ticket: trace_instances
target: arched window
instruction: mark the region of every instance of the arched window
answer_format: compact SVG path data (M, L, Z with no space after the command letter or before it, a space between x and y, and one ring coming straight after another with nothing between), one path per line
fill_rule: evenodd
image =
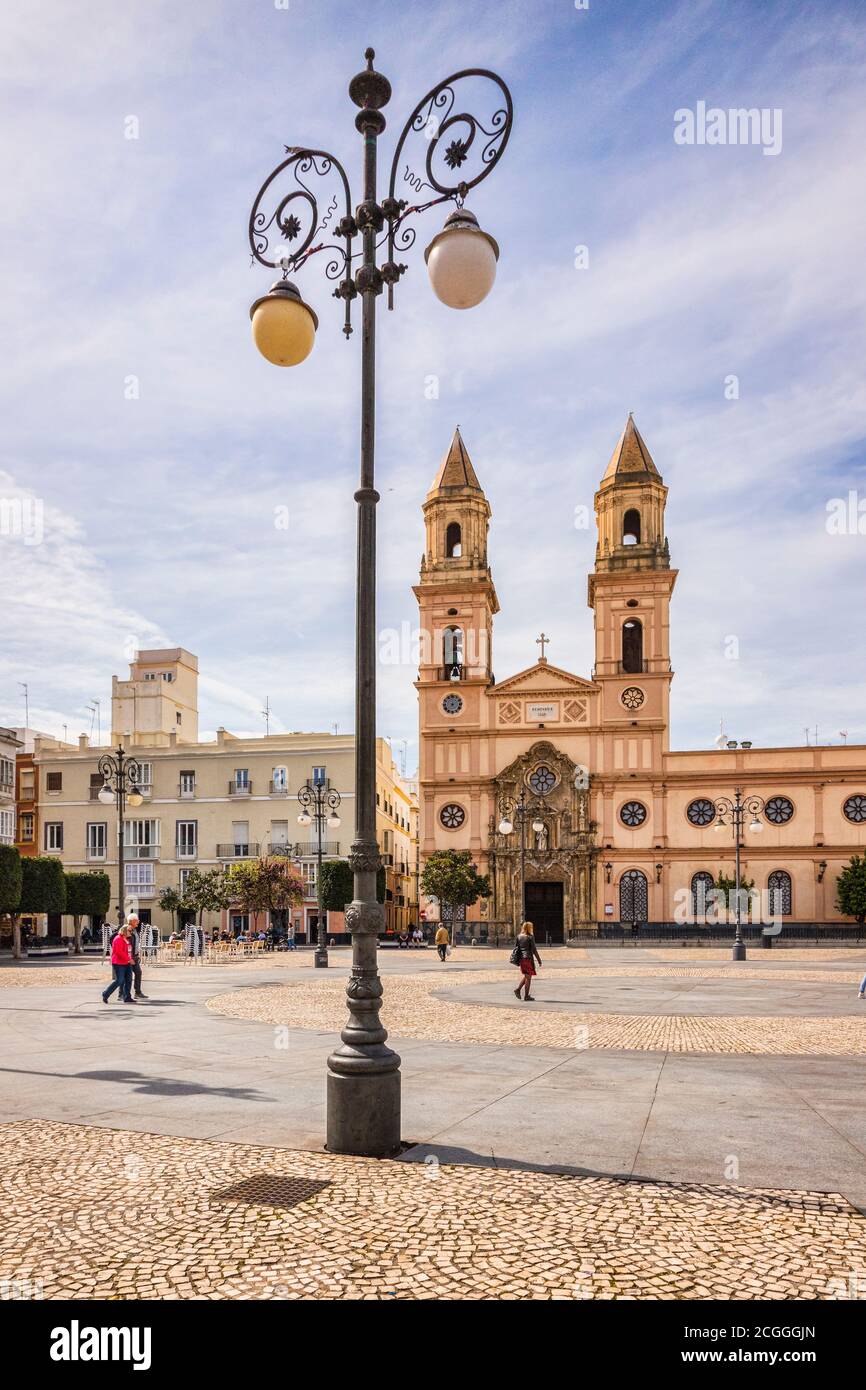
M459 558L462 554L462 536L461 527L458 522L450 522L446 528L445 549L447 558Z
M640 544L641 538L641 518L638 510L633 508L626 510L623 521L623 534L622 541L623 545L633 545Z
M272 769L272 785L274 791L286 791L288 786L288 781L287 768L284 766L277 766Z
M643 671L643 632L642 625L639 619L629 619L623 624L622 635L622 666L624 672L636 674Z
M791 915L792 905L792 882L790 874L783 870L775 870L768 876L769 903L770 913L773 917Z
M706 871L701 871L693 875L691 882L692 902L692 910L694 918L698 921L705 918L710 894L714 888L714 880L712 874Z
M456 670L458 679L462 672L464 644L462 628L452 626L443 630L443 657L446 679L453 677Z
M648 886L646 876L640 871L632 869L622 875L619 886L620 910L620 922L634 925L647 922L648 913Z

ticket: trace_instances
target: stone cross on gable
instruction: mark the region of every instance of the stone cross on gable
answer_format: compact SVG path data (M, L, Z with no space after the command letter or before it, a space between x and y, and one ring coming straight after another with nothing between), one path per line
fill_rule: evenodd
M545 647L552 640L543 633L540 636L536 641L537 645L541 645L541 660L545 660Z

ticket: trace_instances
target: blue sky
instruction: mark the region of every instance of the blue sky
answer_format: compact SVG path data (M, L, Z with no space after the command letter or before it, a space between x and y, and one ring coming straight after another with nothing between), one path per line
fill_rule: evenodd
M866 555L864 186L866 18L859 5L589 0L490 0L352 4L349 0L202 0L198 4L37 2L3 11L3 272L5 298L0 499L40 498L45 512L42 544L1 535L0 723L22 723L21 680L29 684L31 724L73 737L90 729L89 701L100 698L107 729L111 674L125 675L131 646L184 645L201 660L201 729L263 732L262 703L269 696L273 731L353 726L354 500L357 470L359 338L342 339L339 308L315 259L295 277L321 319L314 353L301 368L282 372L259 359L249 339L248 306L273 277L249 263L245 230L253 195L288 143L329 147L349 168L357 199L360 146L346 89L369 43L393 85L381 169L412 106L439 78L468 65L497 69L513 90L516 126L504 160L468 203L502 246L496 287L482 307L457 315L432 298L421 255L443 212L426 213L391 315L380 311L378 432L380 628L414 627L423 498L457 422L493 508L490 556L502 608L494 635L494 668L499 680L534 661L539 630L552 634L549 659L583 676L592 670L592 622L585 598L595 533L575 526L576 508L587 507L630 409L669 487L668 536L679 579L672 607L672 747L707 747L719 729L757 743L798 744L817 723L820 741L866 741L862 604ZM769 157L756 145L677 146L673 113L698 104L782 110L782 152ZM409 662L380 671L379 730L418 757L414 672ZM854 492L864 533L829 534L827 503ZM589 268L574 268L578 245L589 247ZM288 507L289 528L274 527L276 507ZM739 378L739 399L725 399L728 376Z

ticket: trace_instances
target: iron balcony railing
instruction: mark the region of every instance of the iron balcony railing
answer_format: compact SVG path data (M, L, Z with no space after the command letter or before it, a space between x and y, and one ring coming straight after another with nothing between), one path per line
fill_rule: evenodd
M240 842L236 843L217 843L217 859L235 859L258 858L260 851L260 844L251 842Z
M228 794L231 796L249 796L252 792L252 782L239 782L235 780L231 780L228 784Z
M124 844L124 855L127 859L152 860L158 859L160 855L160 846L156 844L135 845L129 844Z
M268 785L269 789L269 794L273 795L288 796L288 786L283 783L276 783L272 780L270 780Z
M178 783L178 796L182 799L190 799L195 798L196 794L195 784L190 785L182 783Z
M315 859L318 853L316 842L276 843L271 842L268 847L268 853L273 856L282 856L297 859ZM329 857L340 857L340 842L323 840L322 845L322 855Z

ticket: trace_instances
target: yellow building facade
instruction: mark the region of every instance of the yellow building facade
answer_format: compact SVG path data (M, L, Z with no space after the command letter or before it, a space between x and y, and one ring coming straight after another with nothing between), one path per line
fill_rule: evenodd
M540 638L541 655L531 666L501 681L493 675L493 626L499 606L486 552L491 509L458 430L423 505L426 537L416 594L422 635L419 671L419 794L421 863L437 849L467 849L491 881L492 897L467 910L467 922L507 927L527 915L543 939L566 941L604 925L703 922L707 893L720 874L734 880L734 830L717 813L716 802L740 791L764 802L742 831L741 872L781 923L842 923L835 905L837 876L852 854L866 851L866 749L862 746L758 747L728 743L704 751L676 752L669 747L671 601L677 579L665 530L666 486L630 415L594 497L598 548L587 591L595 629L595 665L588 677L550 663Z
M120 744L139 765L142 805L127 809L124 821L125 906L167 933L173 919L157 905L163 888L182 889L191 868L209 869L271 854L287 855L296 863L306 885L305 903L293 911L291 924L299 941L311 940L317 924L317 827L299 828L297 792L318 767L340 796L340 828L323 832L323 857L347 859L354 834L354 735L311 732L239 738L221 727L212 741L198 741L197 658L183 648L139 652L131 664L129 679L112 681L112 748ZM108 749L95 746L82 734L76 746L37 736L33 757L40 855L57 855L70 872L103 867L112 877L112 921L117 897L117 824L115 807L98 801L103 782L97 759ZM416 918L417 802L401 779L386 741L377 741L378 838L386 876L386 931L396 933ZM329 913L328 932L338 938L344 933L343 913ZM246 923L229 909L219 925L236 932Z

